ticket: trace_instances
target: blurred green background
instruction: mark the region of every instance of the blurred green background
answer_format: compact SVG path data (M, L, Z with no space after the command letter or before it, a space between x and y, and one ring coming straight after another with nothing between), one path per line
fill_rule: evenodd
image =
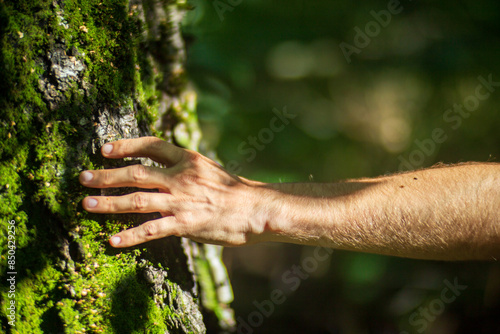
M321 182L391 173L411 168L427 167L439 162L497 161L500 156L500 85L481 89L481 94L491 93L482 100L475 95L480 76L500 83L500 1L401 1L328 1L238 0L204 1L190 0L195 7L185 20L184 31L190 41L187 70L199 93L198 113L204 136L202 152L216 151L219 159L232 171L249 178L267 182L315 181ZM286 300L261 320L254 313L252 332L260 333L500 333L500 266L493 263L449 263L400 259L336 251L305 279L301 279L299 288L294 291L283 280L283 273L312 255L314 248L291 245L264 244L225 250L225 260L232 279L235 295L234 310L246 323L257 308L254 302L269 299L274 288L286 291ZM446 286L444 280L469 286L454 301L439 309L440 294ZM285 110L294 117L286 125L276 122L272 131L270 124L276 112ZM441 129L443 143L430 142L435 129ZM417 313L430 305L437 308L428 315ZM458 112L456 106L466 104L471 111Z

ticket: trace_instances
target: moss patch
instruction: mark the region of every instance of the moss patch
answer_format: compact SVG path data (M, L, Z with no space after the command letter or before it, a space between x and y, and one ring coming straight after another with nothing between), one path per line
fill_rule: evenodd
M118 114L127 108L133 112L140 126L150 132L157 119L162 87L168 84L171 89L181 91L184 84L182 73L167 78L161 73L167 73L144 50L154 46L143 22L144 10L123 0L32 0L28 1L0 0L0 72L3 78L0 82L0 228L5 232L10 221L15 220L16 232L16 288L17 316L16 327L9 327L5 305L8 288L5 275L7 266L6 233L0 233L0 293L3 305L0 313L1 331L16 333L162 333L172 329L168 319L179 317L177 309L167 304L163 308L152 298L149 284L142 276L142 266L152 263L138 263L144 251L140 248L118 251L107 244L108 236L129 225L101 219L82 211L80 203L85 194L100 192L83 188L78 181L78 174L85 169L103 168L104 162L97 152L99 143L96 137L96 126L104 109ZM171 23L166 19L160 26L167 32ZM175 2L165 1L165 6L176 6ZM156 1L143 1L152 6Z

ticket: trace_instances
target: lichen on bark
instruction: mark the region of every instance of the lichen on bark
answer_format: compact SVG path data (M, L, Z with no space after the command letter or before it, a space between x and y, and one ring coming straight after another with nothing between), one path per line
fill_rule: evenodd
M196 95L190 88L184 72L185 50L179 26L183 13L188 6L181 1L153 0L0 0L0 72L4 78L0 81L0 213L1 217L0 252L2 309L0 313L1 331L15 333L204 333L208 328L212 331L230 330L234 323L228 304L227 281L225 297L214 300L212 292L200 293L203 288L220 286L212 282L216 276L197 265L207 260L205 248L191 241L171 237L124 250L112 249L107 242L108 237L119 230L156 217L153 215L125 215L103 216L89 214L82 210L80 202L85 195L116 194L135 189L94 190L83 188L78 182L78 174L85 169L110 168L139 163L152 164L148 159L104 160L98 151L105 142L153 134L196 150L200 136L196 121L195 104ZM7 223L14 220L16 228L16 326L9 326L6 309Z

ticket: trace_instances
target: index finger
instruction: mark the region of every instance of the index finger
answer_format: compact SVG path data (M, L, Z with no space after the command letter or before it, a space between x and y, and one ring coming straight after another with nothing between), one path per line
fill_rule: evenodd
M179 162L184 158L186 151L183 149L167 142L159 138L153 137L140 137L142 138L125 139L105 144L101 149L103 156L114 159L129 157L147 157L159 163L165 163L169 165L173 165Z

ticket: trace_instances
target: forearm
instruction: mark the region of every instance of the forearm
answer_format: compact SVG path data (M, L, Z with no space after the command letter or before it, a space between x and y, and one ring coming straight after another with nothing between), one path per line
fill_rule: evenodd
M267 214L261 239L332 247L340 249L361 251L415 258L448 260L491 259L500 256L500 221L499 215L500 193L500 164L468 164L449 167L429 169L371 179L362 179L330 184L261 184L257 186L260 198L264 199Z
M159 212L162 217L118 233L109 239L114 247L129 247L151 240L174 235L208 243L237 246L267 240L325 246L335 248L417 258L454 260L459 259L492 259L500 256L500 221L498 216L500 200L500 164L471 164L442 168L436 168L370 179L362 179L330 184L265 184L236 177L228 173L215 162L195 152L184 150L152 136L109 143L102 147L102 156L113 159L128 157L148 157L170 168L165 168L137 165L114 169L85 171L80 174L80 183L93 188L133 187L148 189L159 189L157 193L140 191L122 196L88 196L83 201L83 207L90 212L98 213Z

